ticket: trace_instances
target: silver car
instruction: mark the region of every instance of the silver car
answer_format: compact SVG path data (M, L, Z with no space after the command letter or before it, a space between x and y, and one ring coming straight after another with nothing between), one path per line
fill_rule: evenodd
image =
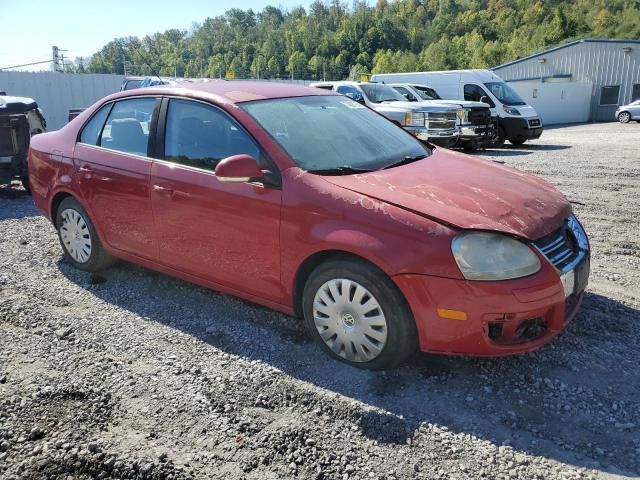
M627 105L619 106L616 111L615 115L617 120L621 123L629 123L632 119L640 123L640 99L636 99L638 100L633 101Z

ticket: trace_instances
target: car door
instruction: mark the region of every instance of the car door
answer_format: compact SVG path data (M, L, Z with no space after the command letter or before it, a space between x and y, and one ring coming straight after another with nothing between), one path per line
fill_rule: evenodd
M151 161L147 154L154 111L159 110L160 100L154 97L146 96L121 100L109 103L96 112L81 131L74 153L77 181L84 201L106 244L114 248L146 258L155 259L157 254L149 188Z
M280 245L279 240L281 193L279 187L250 183L225 183L216 178L214 170L220 159L243 153L258 159L264 168L274 169L253 138L224 111L209 104L193 100L171 98L164 101L159 129L159 158L153 161L151 176L151 195L161 263L176 269L259 297L277 301L281 300L280 277Z

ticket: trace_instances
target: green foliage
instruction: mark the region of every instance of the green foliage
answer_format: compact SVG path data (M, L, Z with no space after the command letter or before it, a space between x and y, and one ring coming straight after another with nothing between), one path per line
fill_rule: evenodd
M350 6L338 0L315 0L306 10L300 6L289 11L268 5L260 12L232 8L223 15L205 19L201 25L195 24L190 31L170 30L141 38L129 37L114 39L90 58L68 68L74 71L109 73L124 73L148 75L221 77L231 69L238 78L269 78L340 79L368 72L379 73L407 71L490 67L579 37L640 38L640 0L383 0L371 1L353 0Z

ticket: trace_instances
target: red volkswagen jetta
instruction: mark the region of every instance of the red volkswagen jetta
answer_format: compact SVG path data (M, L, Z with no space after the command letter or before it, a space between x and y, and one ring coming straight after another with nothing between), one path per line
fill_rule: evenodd
M322 90L284 84L217 81L125 91L101 100L60 130L33 137L29 159L30 182L36 206L53 222L68 260L79 269L96 272L120 258L304 318L311 334L328 354L351 365L367 368L386 368L398 365L416 350L475 355L503 355L535 350L559 333L575 315L587 283L589 268L589 243L566 198L547 182L509 167L424 144L378 114L345 97Z

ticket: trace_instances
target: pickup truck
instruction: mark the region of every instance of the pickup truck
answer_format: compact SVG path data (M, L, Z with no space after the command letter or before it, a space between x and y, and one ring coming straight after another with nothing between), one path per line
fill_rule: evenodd
M46 122L42 112L35 101L30 98L8 96L0 91L0 184L9 184L15 179L19 179L26 190L29 190L27 163L27 155L31 137L46 130Z
M431 105L420 103L410 102L392 88L384 84L363 82L341 81L334 82L321 82L313 83L309 86L334 91L344 95L370 108L386 117L394 123L408 131L421 140L428 141L443 147L450 147L456 144L460 136L460 130L458 126L458 118L464 114L460 107L448 105Z
M411 102L425 102L431 105L448 105L460 107L464 113L463 117L459 117L458 124L460 131L459 146L467 150L475 150L490 144L494 133L494 127L496 123L496 119L492 118L491 112L489 107L486 103L461 100L443 100L433 88L423 85L404 83L386 83Z

